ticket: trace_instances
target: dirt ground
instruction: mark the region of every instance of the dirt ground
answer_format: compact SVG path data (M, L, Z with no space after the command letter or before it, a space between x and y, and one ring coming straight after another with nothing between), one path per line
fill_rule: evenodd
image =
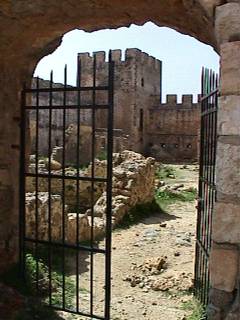
M185 306L191 305L192 295L189 293L191 289L194 270L194 260L196 217L196 201L190 202L176 202L168 206L165 213L158 214L145 218L141 222L126 229L118 229L113 232L112 271L112 297L111 320L139 320L143 319L150 320L186 320L192 312L191 308ZM93 257L94 265L94 298L93 302L95 314L102 315L104 304L104 256L97 254ZM169 178L165 180L167 185L183 184L184 188L193 187L197 188L198 174L198 169L196 165L179 166L173 166L177 173L175 178ZM80 298L80 309L89 312L89 297L90 257L86 255L83 259L85 263L81 271L80 282L81 291ZM86 319L88 318L77 316L73 319ZM99 245L104 247L104 240Z

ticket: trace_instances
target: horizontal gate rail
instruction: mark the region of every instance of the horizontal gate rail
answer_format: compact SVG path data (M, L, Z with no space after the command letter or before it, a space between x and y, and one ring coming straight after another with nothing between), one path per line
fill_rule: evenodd
M81 86L77 87L77 88L73 86L68 86L70 87L65 86L64 89L64 91L62 87L38 88L25 88L24 91L26 93L42 93L47 92L45 93L63 92L73 92L98 91L107 91L109 90L109 86ZM51 85L51 80L50 83Z
M65 175L57 174L48 174L40 173L39 172L38 177L43 178L49 178L49 177L53 179L58 179L73 180L86 181L93 182L91 181L98 182L108 182L107 178L95 177L94 178L82 176L71 176L64 174ZM26 172L25 175L27 177L35 177L35 174L33 173Z
M19 223L20 233L20 266L23 277L29 278L28 254L32 254L35 260L32 284L38 297L42 297L42 276L43 268L47 274L47 284L44 288L48 306L54 309L63 311L93 319L110 320L111 280L111 243L112 221L112 159L113 145L114 63L110 53L107 73L102 84L98 84L97 73L96 56L94 55L92 66L92 86L83 86L81 63L78 59L78 67L77 86L68 86L67 81L67 66L64 70L64 85L56 88L53 79L53 73L50 74L49 87L42 88L40 79L36 78L34 88L23 88L22 92L21 113L21 145L20 184L19 192L20 198L20 219ZM107 135L106 152L106 173L102 176L98 176L95 171L97 119L98 111L103 111L106 118ZM103 184L106 192L105 236L102 247L97 246L94 232L95 222L95 188L99 183ZM83 175L80 170L80 166L82 147L81 143L82 113L87 111L89 118L91 137L89 145L89 150L91 167L89 176ZM73 112L77 130L75 145L75 172L71 175L67 172L66 130L69 124L67 120L69 112ZM88 189L90 202L87 219L90 218L90 240L88 244L80 242L80 234L81 230L80 219L82 200L80 191L81 183L89 183ZM66 190L70 182L74 184L75 188L74 208L76 233L74 242L69 242L66 236L66 209L67 205ZM94 271L97 266L94 258L99 254L104 257L104 300L100 311L96 309L95 283L96 284ZM62 125L56 128L61 131L61 167L56 174L53 170L51 162L55 136L53 131L56 126L54 119L57 111ZM54 185L57 179L60 186L57 194L61 200L58 223L60 236L58 240L53 232L53 196L56 192ZM81 273L83 254L87 255L89 266L87 277L87 298L86 303L81 294L82 272ZM74 266L74 299L69 302L67 298L68 293L67 270L70 255ZM29 232L29 214L26 204L28 185L30 180L35 189L31 194L34 200L34 213L31 217L31 232ZM43 225L43 213L39 203L39 197L41 193L41 186L43 182L47 189L47 205L44 212L46 219L46 225ZM30 136L33 130L35 136L34 145L34 168L29 170ZM45 161L47 166L41 171L39 165L42 155L40 145L44 139L47 146ZM55 259L59 260L58 271L61 275L58 281L60 295L56 303L56 285L54 281L56 266ZM106 102L97 103L97 96L101 92L106 98ZM61 94L62 102L55 104L56 94ZM73 94L74 99L73 103L69 103L67 93ZM40 131L46 128L46 136L42 137ZM84 93L88 94L87 103L83 97ZM45 117L44 123L42 118L43 112ZM45 101L40 101L43 96Z
M202 87L201 110L201 122L200 145L199 178L198 204L197 223L196 242L195 275L194 280L195 294L204 305L207 305L208 301L208 294L210 285L209 280L209 257L212 244L212 220L213 210L216 199L215 169L216 163L217 124L218 98L218 87L219 83L217 74L212 71L207 69L203 69L202 74Z
M92 109L92 108L96 109L100 109L107 110L109 107L109 105L104 105L106 104L100 105L91 105L85 104L87 105L81 105L81 110L86 109ZM28 105L24 108L27 110L49 110L49 106L46 106L42 105L37 107L33 105ZM53 110L64 110L66 107L65 107L61 105L52 105L51 108ZM67 109L72 110L70 109L76 110L80 107L77 105L67 105L67 108Z
M47 245L58 248L63 248L75 249L83 251L89 251L89 247L88 246L78 245L72 245L67 243L53 242L49 243L49 241L42 240L25 237L24 240L27 242L37 243L40 244ZM106 250L94 247L90 249L92 250L91 251L95 253L101 253L105 254L106 252Z

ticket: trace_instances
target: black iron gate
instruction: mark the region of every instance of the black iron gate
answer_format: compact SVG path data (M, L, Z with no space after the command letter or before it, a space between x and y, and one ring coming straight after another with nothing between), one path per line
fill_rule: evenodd
M200 158L199 181L199 197L197 222L195 274L195 294L204 305L206 305L208 301L209 281L209 255L211 247L212 221L213 208L216 199L215 176L216 151L217 125L218 95L218 76L212 71L207 69L203 69L202 74L202 88L201 111Z
M111 206L112 188L113 116L114 64L110 52L105 75L98 78L96 55L91 58L92 65L88 64L87 77L83 77L80 58L78 63L77 87L67 85L67 66L64 71L64 84L60 85L53 82L53 72L48 83L36 77L31 88L24 88L22 92L21 121L20 216L20 254L21 270L23 275L37 295L42 297L51 308L73 313L94 319L110 320L111 264L111 236L112 210ZM96 159L99 154L97 147L99 143L96 138L97 120L102 117L106 125L106 133L105 145L101 146L106 162L106 166L103 173L99 173ZM105 211L101 226L97 226L95 208L96 194L100 190L104 191ZM103 273L101 281L95 277L95 268L103 268ZM102 236L101 247L96 240L97 233L100 228ZM71 133L74 141L70 141ZM89 139L84 142L85 135ZM87 156L86 149L91 153ZM73 159L69 156L74 152ZM87 229L83 230L83 223ZM101 266L97 266L100 260ZM99 116L102 111L103 115Z

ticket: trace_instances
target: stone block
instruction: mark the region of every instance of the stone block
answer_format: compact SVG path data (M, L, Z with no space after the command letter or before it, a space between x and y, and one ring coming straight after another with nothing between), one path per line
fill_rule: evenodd
M8 169L6 168L0 168L0 185L5 186L9 186L11 183L10 174Z
M232 250L230 249L216 248L212 248L210 256L210 277L211 287L215 289L222 290L228 292L232 292L235 288L238 272L238 266L239 254L237 249L233 248Z
M221 85L220 87L221 95L236 95L240 94L240 41L234 41L236 42L225 43L220 46L221 60L220 62L221 66Z
M230 143L231 137L229 137L229 143L225 143L221 142L221 139L218 140L217 149L216 171L217 173L216 179L217 191L225 195L239 197L240 195L240 145L235 145ZM233 141L234 143L234 136Z
M219 45L226 42L233 40L240 40L240 4L235 2L230 2L232 3L227 3L223 5L216 7L215 29L215 32L217 40Z
M208 304L206 312L207 314L207 318L213 320L222 320L221 312L220 308L218 308L211 304Z
M239 96L233 95L229 96L221 96L219 99L218 123L218 135L240 135L240 94Z
M224 309L232 303L234 296L232 292L227 292L220 290L211 288L209 292L209 300L211 304L218 308Z
M212 237L215 242L224 243L230 243L235 244L240 243L240 228L239 230L240 222L240 205L236 205L229 203L225 203L217 202L215 205L213 217L213 232Z
M212 17L214 12L214 8L218 5L221 4L221 0L200 0L201 5L202 5L209 16Z

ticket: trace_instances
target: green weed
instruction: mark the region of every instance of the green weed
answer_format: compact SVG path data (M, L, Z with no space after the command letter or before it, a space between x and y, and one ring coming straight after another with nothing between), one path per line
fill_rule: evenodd
M44 258L38 259L31 254L29 252L26 256L26 268L27 284L32 290L33 294L37 293L41 295L44 302L48 303L49 283L49 269L47 263L42 259ZM51 276L52 304L56 306L61 306L63 297L62 287L64 282L65 288L65 302L67 307L72 307L74 296L75 298L75 283L70 277L66 275L63 278L63 273L61 267L60 257L51 259L54 261L52 268ZM37 268L38 264L38 292L36 292ZM52 257L56 257L55 253Z
M107 151L106 150L102 150L97 156L96 158L101 161L106 160L107 160Z
M62 319L54 311L47 307L49 303L49 277L48 254L48 250L43 250L43 248L39 248L38 259L36 257L33 252L28 252L25 257L25 278L21 277L17 266L7 272L0 280L6 284L17 289L20 293L26 297L26 307L17 316L16 320L49 319L49 320ZM74 280L68 274L66 269L65 272L65 276L63 279L62 262L62 257L61 250L53 250L52 255L51 289L52 293L51 300L52 305L58 307L62 307L63 295L62 287L64 280L65 288L65 304L66 308L71 309L75 306L76 284ZM87 290L80 288L81 291L87 292ZM37 286L37 272L38 274L38 289Z
M188 190L184 191L180 191L174 192L170 190L156 190L155 197L157 204L164 210L166 209L168 205L175 203L178 201L185 202L190 202L195 200L197 196L197 190L194 188L189 188Z
M205 311L203 306L199 301L194 298L190 300L182 303L181 308L182 309L188 311L189 311L192 313L188 316L187 316L186 320L205 320L206 318L206 316Z

